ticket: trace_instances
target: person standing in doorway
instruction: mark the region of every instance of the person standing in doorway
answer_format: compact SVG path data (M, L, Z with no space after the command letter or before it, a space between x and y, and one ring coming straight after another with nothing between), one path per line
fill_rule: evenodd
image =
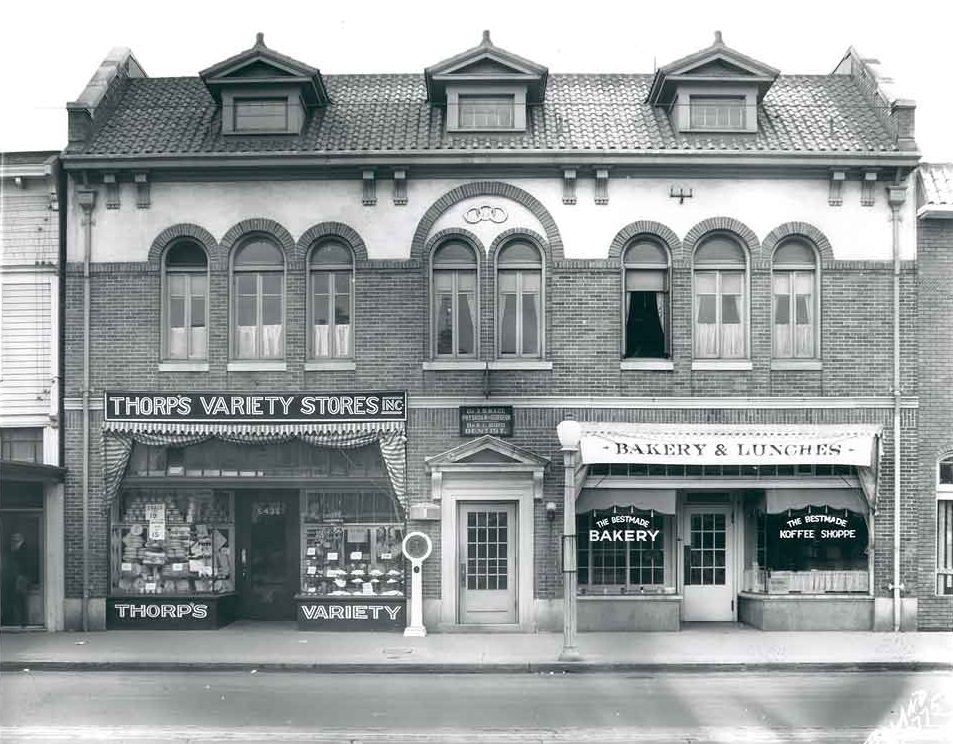
M27 606L28 591L30 586L27 562L27 552L23 535L17 532L11 534L7 549L3 554L0 569L0 588L2 588L2 620L0 624L11 626L26 626L28 617Z

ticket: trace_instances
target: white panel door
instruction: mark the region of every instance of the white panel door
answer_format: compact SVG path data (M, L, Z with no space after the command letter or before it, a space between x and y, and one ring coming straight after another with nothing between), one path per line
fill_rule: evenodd
M686 505L682 525L683 555L683 601L682 620L687 621L730 621L734 619L733 544L733 529L730 505Z
M516 623L518 619L517 607L516 504L506 503L467 503L459 505L459 549L460 623L465 624L499 624Z

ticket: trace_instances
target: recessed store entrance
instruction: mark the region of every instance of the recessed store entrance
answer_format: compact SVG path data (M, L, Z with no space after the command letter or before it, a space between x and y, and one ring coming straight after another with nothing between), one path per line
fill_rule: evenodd
M465 624L508 624L517 622L516 541L516 504L506 503L466 503L459 507L459 579L460 623Z
M297 490L257 490L236 492L236 509L238 520L237 590L239 594L239 617L262 620L293 620L295 616L294 597L298 587L299 558L298 549L299 496Z
M733 539L732 508L730 504L685 504L681 528L681 536L683 548L683 588L682 620L686 622L699 621L729 621L734 619L734 607L735 593L733 577L733 558L732 543Z

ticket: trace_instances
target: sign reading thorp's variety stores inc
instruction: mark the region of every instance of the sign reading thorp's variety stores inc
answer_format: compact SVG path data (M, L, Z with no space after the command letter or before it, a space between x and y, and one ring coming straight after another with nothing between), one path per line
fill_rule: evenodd
M311 423L385 421L401 421L406 419L406 394L402 392L312 393L264 393L126 392L106 391L104 395L105 420L110 422L131 421L215 423Z

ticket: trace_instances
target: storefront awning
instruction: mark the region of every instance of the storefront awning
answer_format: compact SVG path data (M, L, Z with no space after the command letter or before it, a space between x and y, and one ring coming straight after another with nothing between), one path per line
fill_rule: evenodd
M788 488L790 489L765 489L765 511L770 514L776 514L783 513L789 510L799 510L809 506L820 507L826 506L830 508L840 510L844 509L863 514L867 512L867 501L862 490L849 488L839 489Z
M625 509L634 508L639 510L659 512L665 514L675 514L677 490L673 489L626 489L604 488L602 489L583 489L576 502L576 513L585 513L594 510L609 510L615 507Z
M609 423L581 423L580 451L583 463L644 463L700 465L726 464L775 465L810 464L833 464L871 467L876 464L876 440L881 431L881 426L797 425L752 426L748 425L688 425Z
M379 421L304 423L239 423L235 422L209 423L186 421L104 421L102 429L104 481L104 501L108 504L118 494L134 444L186 447L211 439L217 439L237 444L273 444L298 439L314 446L344 449L378 444L394 495L401 506L406 509L406 437L404 421Z
M60 467L36 463L18 461L2 460L0 464L0 483L7 482L33 482L56 483L63 481L66 473L65 469Z

